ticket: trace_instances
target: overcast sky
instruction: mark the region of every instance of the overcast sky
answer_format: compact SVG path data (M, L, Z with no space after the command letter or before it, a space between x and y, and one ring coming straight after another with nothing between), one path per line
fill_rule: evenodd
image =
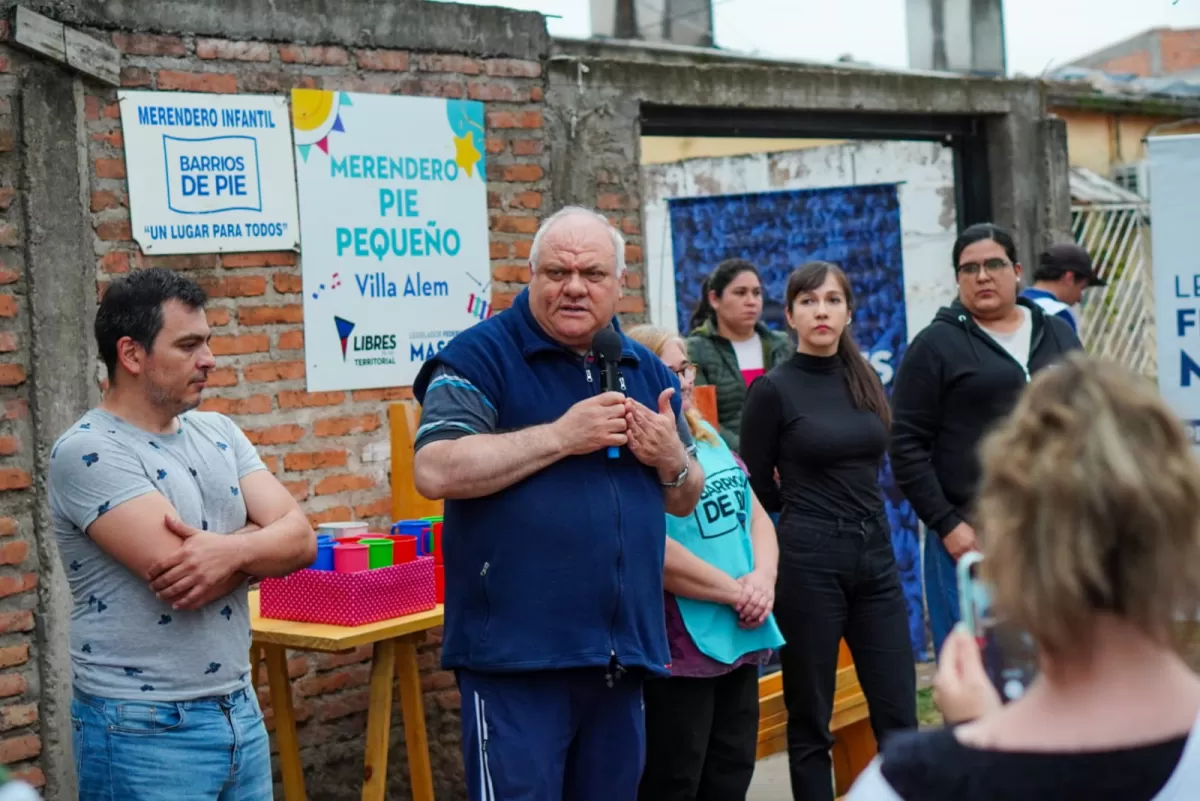
M907 66L904 0L714 0L716 44L725 48L802 60L832 61L847 53L860 61L895 67ZM1004 0L1009 73L1039 74L1049 65L1063 63L1152 27L1200 27L1200 0ZM457 0L478 5L499 5L539 11L550 16L547 24L552 35L584 38L590 35L589 0Z

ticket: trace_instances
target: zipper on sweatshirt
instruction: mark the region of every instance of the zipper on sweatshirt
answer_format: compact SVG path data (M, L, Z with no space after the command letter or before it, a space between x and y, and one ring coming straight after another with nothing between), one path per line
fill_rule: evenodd
M986 345L1012 362L1022 371L1026 383L1031 382L1031 374L1028 365L1020 362L1006 349L1001 346L985 333L981 337ZM972 325L966 315L958 314L958 320L963 326L969 336L977 336L972 329ZM1030 353L1029 357L1031 361L1033 354L1041 340L1043 331L1039 331L1036 340L1031 338Z

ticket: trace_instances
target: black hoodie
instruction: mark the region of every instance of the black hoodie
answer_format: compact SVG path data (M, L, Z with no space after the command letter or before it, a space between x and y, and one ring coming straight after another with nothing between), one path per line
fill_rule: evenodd
M975 322L958 300L939 310L931 324L918 334L906 351L893 385L893 420L890 458L897 484L927 527L943 537L967 517L980 473L976 446L989 428L1010 411L1030 377L1024 368ZM1033 317L1029 374L1042 369L1082 345L1067 323L1046 313L1029 299L1019 298L1018 303Z

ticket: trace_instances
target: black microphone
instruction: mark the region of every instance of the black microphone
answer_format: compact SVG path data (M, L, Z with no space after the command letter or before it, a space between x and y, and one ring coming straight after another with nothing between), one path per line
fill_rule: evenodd
M614 329L607 327L595 333L591 346L592 352L599 364L602 378L603 392L621 392L619 380L619 364L623 348L621 337ZM619 446L609 446L607 453L609 459L619 458Z

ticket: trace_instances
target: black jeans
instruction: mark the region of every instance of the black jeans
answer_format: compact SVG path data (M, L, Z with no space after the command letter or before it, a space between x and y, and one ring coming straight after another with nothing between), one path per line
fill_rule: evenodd
M646 680L643 690L646 726L646 760L638 794L639 801L744 801L755 767L759 713L757 665L744 665L727 674L712 678L691 678L679 677Z
M915 665L908 633L907 615L885 516L856 522L792 517L785 512L779 523L780 556L774 613L787 644L781 649L784 699L788 714L787 737L792 790L795 801L833 801L830 749L835 741L830 732L840 639L845 638L853 657L857 675L868 704L870 720L876 739L882 742L889 732L917 727Z

